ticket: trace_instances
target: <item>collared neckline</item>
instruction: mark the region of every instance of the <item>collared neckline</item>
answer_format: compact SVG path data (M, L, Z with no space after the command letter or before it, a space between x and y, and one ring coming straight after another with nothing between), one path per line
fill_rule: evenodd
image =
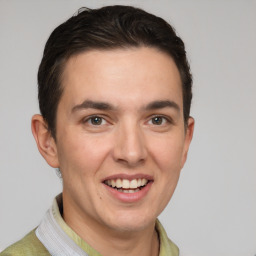
M53 204L51 210L56 221L65 233L84 251L89 255L92 256L103 256L98 252L81 238L75 231L70 228L64 220L62 216L63 212L63 207L62 194L60 194L54 199ZM156 221L155 227L158 234L160 245L160 247L159 256L178 256L179 254L179 250L177 246L169 239L162 225L158 219Z

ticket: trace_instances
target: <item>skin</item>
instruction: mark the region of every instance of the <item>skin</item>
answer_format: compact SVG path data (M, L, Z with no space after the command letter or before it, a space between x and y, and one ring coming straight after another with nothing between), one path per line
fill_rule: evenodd
M92 50L72 57L67 61L62 80L64 91L57 110L56 142L51 136L43 119L40 115L35 115L32 120L32 130L40 152L50 166L61 169L63 180L63 194L64 218L67 224L83 239L103 255L159 255L159 244L157 235L154 228L156 218L163 210L171 199L179 178L180 172L186 160L187 154L193 133L194 121L191 117L184 126L182 90L180 75L174 62L168 55L153 48L137 48L103 51ZM146 194L137 200L123 201L112 195L103 181L112 175L130 177L148 175L152 180L151 185ZM95 109L95 102L105 104L106 109ZM162 102L168 102L167 106Z

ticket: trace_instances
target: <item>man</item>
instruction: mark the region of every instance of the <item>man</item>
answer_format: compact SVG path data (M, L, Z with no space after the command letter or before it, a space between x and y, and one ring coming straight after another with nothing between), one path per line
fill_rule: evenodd
M171 26L161 19L142 10L125 6L110 6L95 10L81 9L78 14L62 24L54 30L46 44L42 61L38 73L39 103L41 114L32 117L32 131L40 152L50 166L59 169L63 180L63 193L57 197L39 226L20 241L6 249L1 255L101 255L174 256L179 255L178 247L169 239L157 218L169 202L177 184L180 172L185 162L193 133L194 121L189 115L192 95L191 90L192 80L183 42L175 33Z

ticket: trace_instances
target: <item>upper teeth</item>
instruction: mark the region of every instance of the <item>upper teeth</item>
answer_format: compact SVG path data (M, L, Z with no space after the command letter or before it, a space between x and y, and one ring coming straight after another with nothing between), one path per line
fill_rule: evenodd
M128 179L113 179L105 181L106 184L113 187L128 189L135 189L142 186L146 185L148 182L148 180L144 178L140 179L134 179L129 181Z

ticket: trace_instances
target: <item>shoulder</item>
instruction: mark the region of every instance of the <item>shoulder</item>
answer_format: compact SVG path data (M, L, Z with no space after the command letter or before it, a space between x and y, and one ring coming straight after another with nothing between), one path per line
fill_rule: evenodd
M30 256L34 255L41 256L50 256L49 252L47 250L39 240L36 235L34 230L32 230L32 231L19 241L10 246L0 253L0 256L11 256L15 255L26 256Z
M179 249L176 244L171 241L168 237L166 232L164 228L161 224L159 220L157 218L156 222L156 226L155 226L158 233L159 238L160 242L160 251L159 256L176 256L180 255L179 253Z

